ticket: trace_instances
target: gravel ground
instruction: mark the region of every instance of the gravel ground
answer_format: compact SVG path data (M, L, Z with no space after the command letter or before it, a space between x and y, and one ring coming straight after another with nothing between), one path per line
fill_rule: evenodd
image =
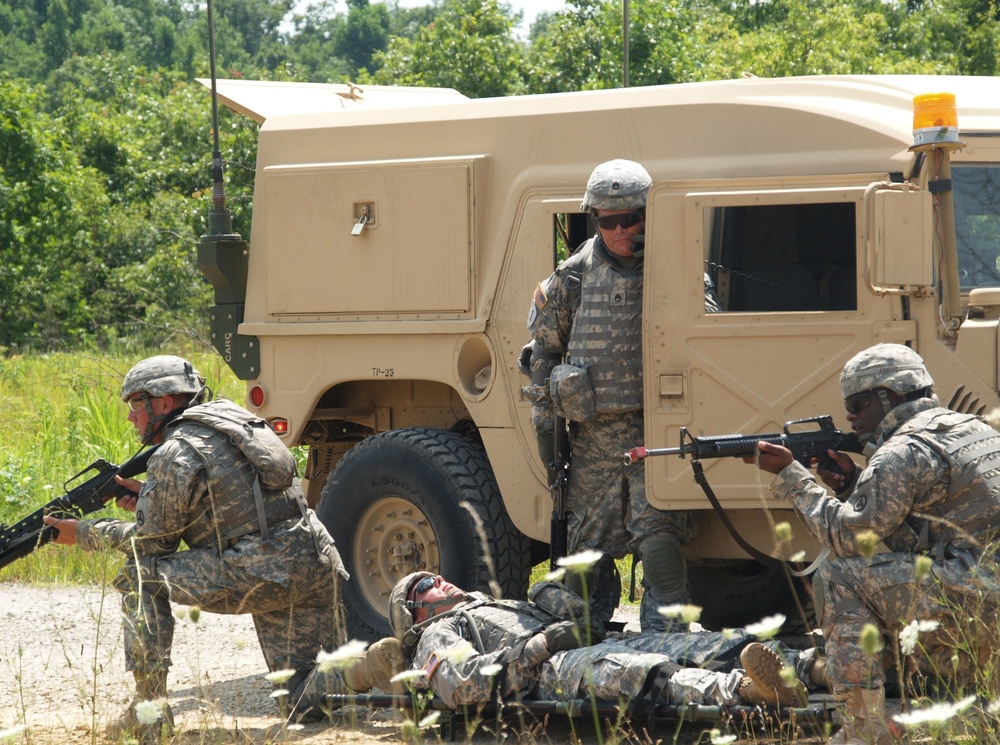
M106 724L120 714L131 697L131 677L124 671L118 598L114 591L74 586L33 587L0 583L0 742L8 741L4 736L20 729L9 741L20 743L102 743ZM170 701L179 731L173 743L254 743L290 742L311 743L354 742L369 745L401 741L402 714L386 709L353 708L346 719L294 729L284 728L264 675L266 669L249 616L225 616L203 613L196 624L180 609L176 630L170 685ZM505 728L499 739L536 743L606 743L610 741L584 722L556 719L518 734ZM663 732L669 742L710 742L690 725L682 734ZM621 608L616 619L628 622L627 630L638 629L634 612ZM498 733L482 730L473 739L484 742L496 741ZM757 743L775 742L759 732L741 741ZM819 743L822 738L794 739L800 743Z

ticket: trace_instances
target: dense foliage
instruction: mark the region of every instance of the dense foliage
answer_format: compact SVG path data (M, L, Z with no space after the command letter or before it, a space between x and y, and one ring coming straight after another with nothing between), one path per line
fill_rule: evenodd
M105 346L118 341L158 345L177 332L203 336L210 291L195 264L195 242L205 230L210 191L211 118L208 94L194 78L208 75L208 16L203 5L163 0L0 0L0 350ZM453 87L472 97L605 88L623 84L622 0L568 0L566 10L540 15L525 39L518 35L519 16L500 0L435 0L424 8L400 9L395 1L348 0L345 13L331 0L296 6L291 0L221 0L213 4L218 74L228 77ZM630 0L629 84L646 85L726 78L748 73L762 76L878 72L1000 74L1000 3L988 0ZM223 111L219 133L226 162L226 186L236 229L248 238L256 133L254 123Z

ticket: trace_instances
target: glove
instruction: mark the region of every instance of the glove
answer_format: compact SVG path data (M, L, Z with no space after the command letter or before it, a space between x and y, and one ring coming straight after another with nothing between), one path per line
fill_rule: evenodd
M557 652L586 647L604 640L603 628L598 627L592 628L576 624L572 621L560 621L546 628L543 633L548 651L553 654Z

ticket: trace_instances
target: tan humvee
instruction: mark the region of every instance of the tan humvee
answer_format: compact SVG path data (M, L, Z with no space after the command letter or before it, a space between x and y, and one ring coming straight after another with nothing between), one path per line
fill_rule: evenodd
M248 386L248 405L281 431L289 446L309 446L308 495L333 533L352 576L347 597L353 634L374 637L387 631L385 601L396 579L417 568L443 573L460 585L521 594L532 563L545 559L551 504L518 366L532 291L556 266L558 249L578 246L592 229L578 208L593 165L618 156L642 162L654 179L648 206L645 297L646 443L646 447L676 447L681 426L695 435L773 432L790 420L829 414L846 427L837 376L848 357L876 342L910 343L928 362L943 404L977 413L997 406L1000 305L1000 78L847 76L734 81L472 101L452 91L219 81L223 101L261 123L249 265L239 239L202 243L202 264L218 290L212 328L217 347ZM659 508L701 510L701 534L688 548L694 593L711 625L735 625L778 611L788 599L785 579L752 563L723 529L693 481L688 460L664 457L646 459L650 501ZM710 482L746 538L774 554L773 521L795 525L794 550L817 551L786 506L770 502L760 472L734 459L704 461ZM913 150L913 96L943 91L956 94L962 145ZM704 314L701 277L706 270L716 283L723 313ZM950 177L953 191L934 189Z

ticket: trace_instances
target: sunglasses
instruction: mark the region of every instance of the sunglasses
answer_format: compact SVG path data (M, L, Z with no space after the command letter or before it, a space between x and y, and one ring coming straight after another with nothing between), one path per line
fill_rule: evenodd
M423 577L414 587L410 598L414 599L430 590L435 585L436 577Z
M873 391L864 392L852 395L844 399L844 405L847 412L857 415L867 407L871 399L877 396L877 393Z
M146 401L148 401L151 397L144 395L140 395L129 399L126 402L132 412L137 412L143 409Z
M631 212L612 215L595 216L594 220L598 227L604 229L613 230L620 225L624 229L630 228L644 221L645 217L645 210L638 210Z

